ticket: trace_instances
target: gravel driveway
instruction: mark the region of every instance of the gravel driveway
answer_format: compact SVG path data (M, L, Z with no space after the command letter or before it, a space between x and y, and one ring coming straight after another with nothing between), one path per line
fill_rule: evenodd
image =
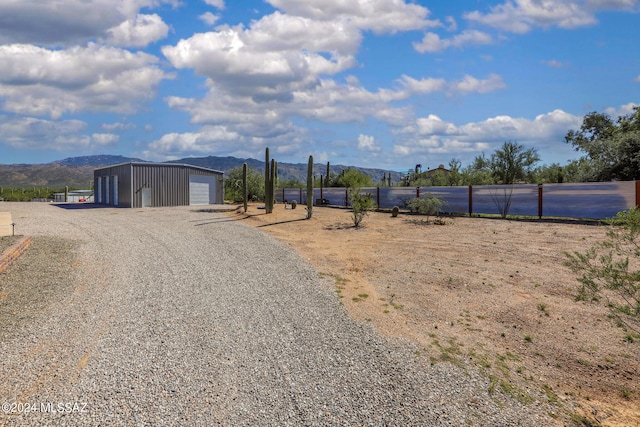
M430 367L409 343L382 339L367 325L358 324L348 316L331 286L287 246L226 216L192 207L145 209L65 209L51 205L2 203L0 209L12 211L17 233L34 235L33 247L5 274L0 275L0 313L18 318L0 339L0 402L8 402L0 413L0 425L145 425L164 426L217 425L240 426L360 425L433 425L550 425L554 422L544 414L547 409L534 404L524 405L497 391L490 396L488 380L472 371L442 362ZM33 302L21 309L9 308L13 294L30 285ZM48 289L46 298L38 289Z

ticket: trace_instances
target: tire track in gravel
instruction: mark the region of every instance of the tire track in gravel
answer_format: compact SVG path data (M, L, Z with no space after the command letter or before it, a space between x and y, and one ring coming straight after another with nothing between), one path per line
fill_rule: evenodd
M523 406L512 400L488 395L486 379L446 364L425 368L407 343L383 340L368 327L355 323L341 306L331 286L286 246L253 229L234 222L217 221L219 214L200 212L192 208L134 210L106 209L67 211L51 207L40 213L31 212L30 235L66 233L81 244L78 257L85 269L72 276L76 290L32 337L1 344L0 349L9 355L1 364L0 397L49 402L87 402L86 413L30 414L26 416L0 416L0 425L293 425L458 425L469 422L475 425L552 425L539 409ZM19 348L42 346L39 352L20 352Z

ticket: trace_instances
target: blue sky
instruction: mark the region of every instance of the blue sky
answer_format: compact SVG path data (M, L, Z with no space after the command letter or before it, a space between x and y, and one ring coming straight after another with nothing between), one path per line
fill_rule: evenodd
M614 117L630 113L640 99L640 0L507 0L485 1L372 0L55 0L0 0L0 163L43 163L68 157L97 154L118 154L158 161L213 155L262 158L266 145L279 161L300 163L312 153L317 161L405 170L418 163L432 168L456 158L466 165L478 154L489 154L508 140L537 148L543 163L564 163L579 156L563 141L568 129L578 129L586 112L605 112Z

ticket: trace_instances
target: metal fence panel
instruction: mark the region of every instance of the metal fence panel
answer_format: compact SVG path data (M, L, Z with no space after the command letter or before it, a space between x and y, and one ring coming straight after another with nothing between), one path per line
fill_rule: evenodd
M559 184L545 184L543 192L543 216L582 218L593 218L602 219L614 216L617 212L629 209L636 205L636 186L635 181L625 181L621 182L585 183Z
M546 184L542 186L541 207L539 203L539 186L535 184L472 186L472 212L478 214L500 214L506 203L510 201L509 215L538 216L540 206L543 216L552 217L603 219L614 216L617 212L629 209L636 205L637 181L588 183ZM440 197L445 203L442 211L450 213L469 213L469 186L450 187L373 187L360 189L363 194L370 193L378 200L378 208L389 209L394 206L405 207L407 202L417 196L426 197L430 194ZM322 188L322 194L319 188L314 188L314 203L322 197L332 206L349 206L346 188ZM297 200L306 205L306 189L295 189L278 190L276 197L281 201L283 196L287 201Z
M331 187L327 188L324 188L322 197L331 205L340 206L346 206L347 201L346 200L346 192L345 188ZM317 198L319 198L319 192Z
M403 208L408 201L416 197L417 193L415 187L382 187L380 190L380 197L379 208L392 208L396 206Z
M302 189L298 188L289 188L287 189L280 189L276 191L276 200L279 202L283 202L285 199L289 203L295 200L298 203L302 203ZM306 190L303 191L306 192Z
M458 186L454 187L448 186L440 186L436 187L420 187L420 198L426 197L429 195L433 195L439 197L443 202L442 211L449 213L469 213L469 188L465 186Z
M473 213L484 214L500 214L505 205L510 202L510 207L507 214L515 215L538 216L538 185L524 184L520 185L502 185L480 186L473 186L472 202L473 206Z

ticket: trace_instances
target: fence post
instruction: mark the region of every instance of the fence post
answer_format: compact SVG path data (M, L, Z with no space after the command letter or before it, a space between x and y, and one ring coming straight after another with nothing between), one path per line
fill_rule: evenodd
M284 204L285 198L285 188L283 188L282 191L282 200Z
M640 209L640 181L636 180L635 182L636 186L636 207Z
M348 193L348 189L349 188L345 187L345 207L348 207L349 203Z
M469 185L468 190L468 200L469 216L471 217L473 213L473 186L471 185Z
M380 207L380 187L378 186L376 187L377 191L376 199L377 209L381 208Z
M541 219L543 215L543 184L538 184L538 213L539 219Z
M418 198L419 200L420 196L420 187L416 187L416 198Z
M305 204L307 203L303 203L302 198L302 187L299 187L299 198L300 204Z

